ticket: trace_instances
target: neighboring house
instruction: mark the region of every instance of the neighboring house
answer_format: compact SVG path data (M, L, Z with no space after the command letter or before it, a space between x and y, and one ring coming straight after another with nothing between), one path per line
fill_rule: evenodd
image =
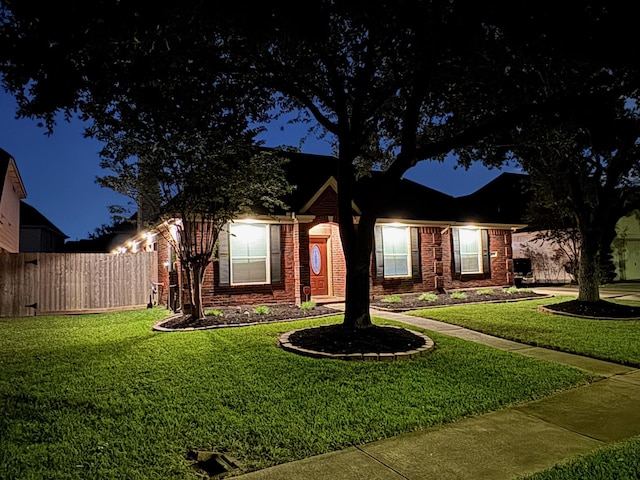
M26 198L26 192L15 161L11 155L2 149L0 149L0 253L18 253L20 244L20 204L21 199Z
M534 283L568 284L577 281L570 274L568 269L564 267L570 263L570 256L574 255L574 246L568 243L560 245L556 242L547 240L539 240L536 237L540 231L524 231L513 232L512 238L514 259L525 258L530 259Z
M616 267L616 276L615 280L625 281L634 280L640 280L640 210L634 210L632 213L620 219L616 225L616 237L612 243L612 247L614 263Z
M20 252L59 252L63 250L65 240L67 236L35 208L22 200L20 203Z
M526 227L512 233L513 259L528 258L531 262L533 278L536 283L570 283L576 281L565 268L572 258L577 258L576 250L577 246L570 243L560 244L547 240L543 241L536 238L542 231ZM491 211L498 215L494 220L511 218L520 219L523 224L527 223L526 208L531 199L527 186L528 176L524 174L503 173L495 179L470 196L459 198L466 204L460 208L473 213L474 205L478 206L484 211ZM620 219L616 225L616 236L611 245L616 273L615 281L640 280L640 209ZM485 222L487 219L477 215L469 218Z
M204 306L291 302L345 296L346 268L338 229L337 184L335 176L338 161L333 157L293 153L287 168L289 182L298 187L286 200L289 210L274 215L260 214L238 218L224 229L219 239L217 258L207 269L203 286ZM473 195L458 199L405 179L392 184L380 184L374 172L372 177L361 184L354 196L353 214L357 221L360 205L370 195L384 195L386 203L375 228L375 244L371 264L371 293L375 296L398 293L509 285L513 283L512 270L511 232L525 225L490 203L483 205ZM168 277L176 259L160 235L145 233L131 239L120 247L119 252L157 249L159 253L159 278L163 285L160 303L167 303L168 286L176 284L176 277Z

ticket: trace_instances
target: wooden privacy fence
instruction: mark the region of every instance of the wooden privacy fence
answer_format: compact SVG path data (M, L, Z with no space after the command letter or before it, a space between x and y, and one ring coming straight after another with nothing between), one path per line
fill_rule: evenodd
M146 306L152 298L153 288L157 281L157 252L142 252L141 253L117 255L90 253L34 253L0 254L0 317L28 316L38 314L83 313L107 311Z

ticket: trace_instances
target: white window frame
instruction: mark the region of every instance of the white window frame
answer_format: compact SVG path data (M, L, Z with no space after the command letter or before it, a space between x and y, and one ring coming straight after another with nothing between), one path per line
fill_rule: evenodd
M411 251L411 244L410 227L406 226L400 226L382 225L382 232L383 255L384 263L384 278L406 278L412 276ZM385 241L385 238L388 238L385 232L389 232L393 230L398 231L403 230L406 249L406 254L387 253L387 246L389 242ZM400 258L402 257L406 258L407 274L387 274L387 267L388 263L386 259L390 257ZM396 235L395 231L393 235Z
M481 233L481 229L463 228L459 228L459 244L460 266L460 270L461 274L476 274L483 273L483 249ZM463 253L463 242L468 241L471 237L475 237L475 241L477 246L477 253L471 254ZM478 270L464 270L464 258L472 257L473 256L477 257Z
M230 285L260 285L269 284L271 276L270 271L270 235L269 224L241 222L236 222L229 225L230 240L229 243L229 259L230 267L229 269ZM233 231L245 227L262 227L265 231L265 256L242 256L234 257L233 246L233 237L236 233ZM251 282L236 282L234 278L234 258L251 259L260 259L264 258L265 264L265 279L261 281Z

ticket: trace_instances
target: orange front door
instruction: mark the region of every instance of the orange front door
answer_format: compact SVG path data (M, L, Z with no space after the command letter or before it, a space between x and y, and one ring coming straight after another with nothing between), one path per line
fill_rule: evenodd
M327 238L311 238L309 246L311 278L311 296L328 295L329 291L328 286L327 261Z

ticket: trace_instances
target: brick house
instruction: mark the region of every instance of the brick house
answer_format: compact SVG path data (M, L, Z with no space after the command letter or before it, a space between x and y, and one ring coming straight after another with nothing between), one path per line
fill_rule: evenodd
M334 157L292 153L287 172L290 183L298 187L286 200L289 209L274 215L258 214L238 218L226 226L220 236L215 260L207 269L203 286L203 302L206 307L249 304L298 303L310 299L321 301L345 296L346 272L338 226L337 183L335 177L337 161ZM375 229L375 241L371 264L371 295L378 296L394 293L425 292L438 290L509 285L513 283L512 268L511 232L524 226L516 220L491 212L495 205L478 205L469 197L455 198L404 178L393 185L378 185L375 172L370 179L361 182L354 196L353 214L357 221L359 213L358 202L366 200L367 195L385 195L386 202ZM172 270L176 265L167 242L161 236L145 233L128 242L128 251L158 250L160 288L158 303L171 305L169 285L179 285L180 279Z

